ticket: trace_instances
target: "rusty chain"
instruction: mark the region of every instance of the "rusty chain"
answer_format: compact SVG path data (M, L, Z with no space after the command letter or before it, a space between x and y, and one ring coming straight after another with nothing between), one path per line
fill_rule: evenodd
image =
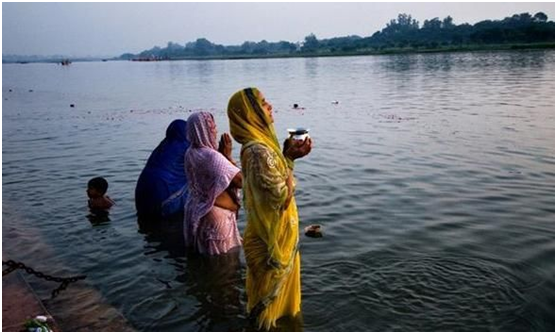
M60 292L66 289L69 284L86 278L86 275L77 276L65 278L51 276L35 270L27 266L21 262L17 262L12 260L2 261L2 265L9 266L2 271L2 277L6 275L17 269L23 269L29 274L31 274L39 278L43 279L47 281L52 281L56 282L61 283L57 289L53 290L51 294L52 298L56 297Z

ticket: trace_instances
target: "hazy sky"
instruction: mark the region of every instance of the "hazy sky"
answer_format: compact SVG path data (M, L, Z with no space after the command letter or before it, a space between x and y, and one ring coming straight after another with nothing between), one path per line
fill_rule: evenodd
M307 34L314 33L318 39L352 35L369 36L384 27L389 20L395 18L400 13L409 13L422 24L425 19L452 16L455 24L468 23L472 24L485 19L501 19L516 13L529 12L533 15L540 11L546 13L550 20L555 20L555 3L457 3L453 2L435 3L206 3L2 3L2 54L37 55L101 56L116 56L126 52L136 53L154 46L165 46L169 40L183 45L200 37L204 37L214 43L228 45L237 45L247 41L260 41L264 39L270 42L282 40L293 42L302 41Z

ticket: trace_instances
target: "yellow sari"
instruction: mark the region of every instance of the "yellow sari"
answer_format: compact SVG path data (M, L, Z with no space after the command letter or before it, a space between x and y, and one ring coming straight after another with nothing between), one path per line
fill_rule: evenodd
M298 214L296 204L293 197L288 207L284 210L284 204L288 194L286 183L288 168L293 166L293 162L286 159L283 155L271 120L263 111L259 91L255 88L248 88L238 92L231 97L228 108L231 136L242 145L241 158L243 178L244 205L247 215L247 226L244 235L244 247L247 265L246 287L248 300L247 308L251 318L255 319L259 328L269 329L276 326L276 321L283 316L296 316L300 311L301 298L300 259L298 249Z

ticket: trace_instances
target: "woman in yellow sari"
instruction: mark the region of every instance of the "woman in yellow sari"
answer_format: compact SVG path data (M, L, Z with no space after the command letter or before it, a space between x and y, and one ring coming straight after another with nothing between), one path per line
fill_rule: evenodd
M308 154L313 146L310 138L302 142L290 140L285 141L284 150L280 147L273 124L272 107L257 88L247 88L235 93L229 101L228 112L231 136L242 145L241 154L241 162L244 179L244 201L247 218L247 224L244 236L244 248L247 265L246 287L248 300L247 307L250 317L256 321L258 328L269 329L276 326L276 321L283 316L295 316L300 312L301 302L300 260L298 249L298 213L294 195L294 181L293 176L294 160Z

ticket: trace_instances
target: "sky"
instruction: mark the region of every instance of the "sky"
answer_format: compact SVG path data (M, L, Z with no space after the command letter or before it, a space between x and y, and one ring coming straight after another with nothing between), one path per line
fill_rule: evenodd
M305 36L313 33L320 39L352 35L369 36L385 27L386 23L401 13L410 14L422 24L424 20L436 17L443 18L450 15L455 24L469 23L473 24L482 20L499 20L517 13L529 12L533 15L541 11L547 14L550 20L555 21L555 2L537 3L530 2L466 3L447 2L427 3L372 3L368 2L348 3L321 2L301 3L274 3L262 2L240 3L132 3L10 3L2 2L2 55L61 55L81 57L88 56L118 56L126 52L137 53L157 45L163 47L170 41L183 45L202 37L216 44L238 45L246 41L258 42L262 40L273 42L284 40L291 42L303 41Z

